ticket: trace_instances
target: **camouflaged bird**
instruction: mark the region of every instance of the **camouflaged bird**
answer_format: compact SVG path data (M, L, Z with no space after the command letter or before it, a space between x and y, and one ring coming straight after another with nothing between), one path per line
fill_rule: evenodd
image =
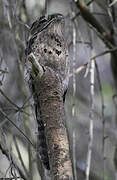
M33 23L30 29L30 33L29 40L27 44L26 53L27 56L32 52L38 60L40 64L43 68L46 67L52 68L60 77L62 83L63 89L63 103L65 100L65 95L67 90L69 77L68 79L68 75L69 71L68 50L64 36L64 19L63 15L59 14L53 14L46 17L44 16L37 20ZM35 102L36 115L38 126L38 137L40 149L39 151L42 162L46 168L46 169L50 169L49 165L48 150L47 152L46 138L44 132L44 126L42 118L40 121L39 116L39 106L40 105ZM35 93L34 87L32 82L33 93ZM36 97L33 98L36 99Z

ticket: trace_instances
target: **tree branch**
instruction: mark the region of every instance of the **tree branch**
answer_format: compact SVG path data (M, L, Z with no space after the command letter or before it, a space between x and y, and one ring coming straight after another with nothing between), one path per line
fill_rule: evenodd
M117 48L113 48L113 49L103 51L100 53L91 57L89 61L77 68L74 72L76 74L80 73L81 71L87 67L87 65L92 61L90 60L94 60L95 62L96 58L97 58L107 54L112 53L116 51L117 51ZM72 77L73 75L73 73L71 73L70 72L69 77Z
M3 111L0 107L0 112L12 125L24 136L28 143L29 142L31 144L34 149L35 149L35 146L34 145L30 140L18 126L9 118L5 112L3 112Z
M0 145L0 149L3 155L4 154L10 162L11 158L14 165L18 171L22 179L27 180L27 178L23 172L20 168L11 154L9 156L9 152L5 149L3 148L1 144Z
M51 176L52 180L54 180L73 179L72 174L71 162L69 152L69 145L68 141L66 128L65 123L65 116L63 100L62 84L60 79L58 75L51 69L50 68L46 68L44 73L42 77L38 80L35 82L36 92L38 96L38 100L40 105L40 112L41 116L39 117L44 120L43 121L45 126L45 131L47 140L49 155L50 166L51 172Z
M94 28L95 28L98 33L99 33L100 37L104 42L107 46L109 48L113 48L115 45L114 40L111 34L112 33L108 31L110 30L107 31L98 21L89 10L85 5L82 0L77 0L76 3L77 6L80 10L82 17Z
M25 110L24 112L23 107L20 107L11 100L2 90L1 88L0 91L0 92L8 102L14 106L17 110L17 111L22 112L29 116L29 115Z
M15 136L13 136L14 143L18 154L19 159L24 170L28 178L29 174L26 168L23 160L18 146L17 141Z

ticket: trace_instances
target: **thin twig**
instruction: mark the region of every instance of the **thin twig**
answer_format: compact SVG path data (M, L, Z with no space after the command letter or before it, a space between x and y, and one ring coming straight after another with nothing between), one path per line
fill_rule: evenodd
M90 88L91 104L89 116L90 120L89 129L89 136L88 151L87 155L86 168L85 172L86 176L86 180L90 180L89 179L91 164L92 149L93 147L93 134L94 118L94 90L95 74L95 63L94 59L91 58L90 63ZM94 42L94 32L92 31L90 31L91 47L91 55L92 53L94 57L93 40ZM91 8L91 12L93 8L93 7L92 5Z
M103 55L114 52L115 51L117 51L117 47L114 47L114 48L107 50L104 51L100 53L99 54L92 57L91 56L91 60L94 59L95 59Z
M11 158L14 165L17 169L20 175L23 180L27 180L27 178L24 174L20 168L13 159L14 159L11 154L9 155L8 151L9 153L9 151L3 148L1 144L0 145L0 149L3 155L4 154L6 156L9 161L10 161Z
M5 112L3 112L3 111L0 107L0 112L12 125L24 136L28 143L29 142L31 144L34 149L35 149L35 146L34 145L30 140L18 126L9 118Z
M0 92L8 102L14 106L19 112L22 112L29 116L30 115L21 108L22 107L16 106L18 105L14 103L2 90L1 88L0 91Z
M0 89L0 93L5 97L6 100L7 98L7 101L18 109L20 108L12 101L12 100L7 97L9 96L5 96L7 95L1 90L3 89Z
M94 61L92 58L91 62L90 75L90 85L91 101L91 108L89 116L90 118L89 134L89 138L88 151L87 157L86 168L86 172L85 170L86 174L86 180L89 180L90 169L91 163L92 147L93 143L93 127L94 111L94 70L95 68Z
M84 63L86 64L82 65L75 70L74 72L75 74L79 74L82 70L86 68L88 63ZM72 77L73 75L73 73L71 73L70 72L69 77Z
M6 179L6 177L8 172L10 170L11 167L11 163L8 168L6 169L6 171L5 171L5 175L3 176L4 179ZM2 152L2 153L4 153ZM0 148L1 149L1 148ZM2 151L2 150L1 151Z
M29 174L24 164L20 151L17 143L16 138L17 137L13 136L15 146L19 157L19 159L24 170L28 178Z
M107 3L107 12L110 19L110 21L112 25L112 29L111 32L112 30L115 35L115 32L116 28L114 23L112 14L111 10L111 6L110 8L109 5L110 1L108 0L107 0L106 5Z
M104 99L102 89L101 80L99 71L98 66L96 61L95 60L95 65L97 74L97 78L99 86L101 98L102 112L101 113L102 117L102 121L103 135L102 146L103 160L103 180L105 179L105 174L104 176L105 168L105 139L106 141L105 136L105 124L104 111L105 107L104 103Z
M76 30L75 23L73 23L73 59L72 63L73 69L73 100L75 100L76 90L76 77L75 73L76 59ZM76 115L75 114L75 103L73 103L72 106L72 116Z
M81 72L82 70L86 68L89 63L90 65L91 60L92 60L96 61L94 60L99 57L107 54L112 52L117 51L117 47L109 50L102 51L101 53L100 53L94 56L92 56L88 62L82 65L76 69L74 73L77 74ZM69 74L69 77L72 77L73 75L73 73Z
M116 2L117 4L117 0L113 0L113 2L109 4L109 7L113 6Z
M48 0L45 0L45 10L44 15L47 16L48 16Z
M20 26L20 24L24 26L24 28L25 26L28 31L30 30L30 26L22 21L21 21L17 15L15 15L16 20L19 24Z
M74 128L73 135L73 162L74 172L74 176L75 180L77 179L76 165L76 130Z
M31 147L32 146L28 145L28 149L29 161L29 176L30 178L28 179L33 180L33 169L32 156Z
M33 96L33 94L31 94L25 101L22 106L21 109L22 107L22 109L27 107L30 106L29 103L29 102ZM26 105L27 103L28 105Z

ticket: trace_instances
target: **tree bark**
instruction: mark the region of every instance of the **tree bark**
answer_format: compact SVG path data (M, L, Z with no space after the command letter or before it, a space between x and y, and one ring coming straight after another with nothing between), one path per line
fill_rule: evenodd
M35 81L35 87L38 98L39 104L40 118L44 121L45 131L47 142L49 157L50 164L51 176L52 180L66 180L73 179L72 170L71 159L70 161L69 145L66 127L65 124L65 115L63 99L62 83L59 76L50 68L45 68L45 71L41 78Z

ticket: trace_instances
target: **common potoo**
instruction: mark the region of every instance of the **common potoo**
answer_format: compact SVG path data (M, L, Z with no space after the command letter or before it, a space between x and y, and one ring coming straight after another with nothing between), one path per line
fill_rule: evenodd
M62 84L63 92L63 101L65 101L65 95L67 90L69 77L68 79L68 76L69 70L68 51L64 36L64 19L63 15L59 14L53 14L46 17L44 16L37 20L33 23L30 29L30 33L29 40L27 44L26 53L27 56L32 52L38 60L40 65L44 68L48 67L55 71L59 76L61 80ZM34 86L32 80L32 89L34 94L35 107L36 111L36 115L38 126L38 137L40 148L39 152L43 163L46 168L49 169L49 163L47 147L46 143L46 139L44 133L44 128L43 119L39 120L39 112L39 105L36 99L36 94Z

